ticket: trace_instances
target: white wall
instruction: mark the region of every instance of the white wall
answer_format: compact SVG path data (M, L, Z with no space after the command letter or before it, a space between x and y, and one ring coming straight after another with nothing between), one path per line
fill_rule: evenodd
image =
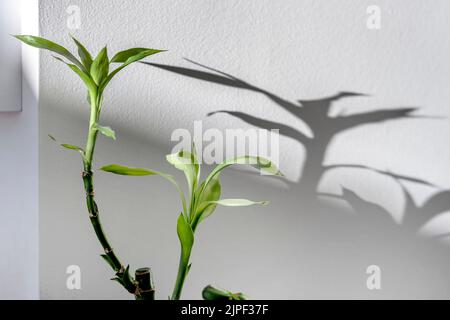
M38 275L38 248L39 244L38 233L38 101L39 88L38 77L38 66L39 60L37 51L24 47L22 54L22 102L23 111L16 113L0 113L0 148L2 152L0 159L0 165L3 169L0 190L2 197L0 204L1 221L0 226L0 268L2 276L0 278L0 299L35 299L39 298ZM38 30L38 5L37 1L24 0L22 4L22 32L36 34Z
M40 5L41 34L73 48L68 33L72 32L92 50L98 50L107 43L111 52L132 46L145 46L170 50L148 60L159 63L201 69L183 60L183 56L229 73L289 101L319 99L344 91L367 93L367 97L341 99L331 108L331 116L342 116L382 109L420 107L414 114L432 116L365 125L336 135L330 142L324 160L326 164L359 164L432 182L437 188L405 182L418 207L433 194L450 188L448 137L450 133L448 110L450 74L450 38L445 35L450 26L448 1L376 1L381 10L381 30L369 30L366 26L368 1L265 1L144 1L140 0L58 1L43 0ZM326 208L304 195L304 185L292 183L282 186L231 172L224 179L226 194L272 200L271 206L265 208L221 209L201 228L184 297L198 298L202 287L210 281L233 290L242 290L256 298L376 298L447 297L450 280L446 248L438 242L423 242L401 223L408 212L404 190L395 179L365 170L341 169L325 174L321 182L321 191L340 194L343 186L389 210L394 220L377 206L363 205L363 212L352 213L339 206ZM44 298L120 298L127 297L116 284L106 281L112 275L99 257L100 249L90 229L83 202L83 192L79 175L81 168L78 156L60 150L46 137L49 132L66 143L83 144L86 125L87 111L84 88L75 76L46 53L41 57L41 185L41 293ZM209 112L223 109L243 112L307 131L304 124L262 94L193 79L144 65L134 65L120 75L107 91L102 123L113 126L120 138L114 143L103 138L99 143L97 163L120 162L172 170L163 163L163 155L171 151L170 135L175 128L191 128L194 120L202 119L208 128L250 128L248 124L227 114L205 117ZM100 206L115 249L135 267L149 265L154 268L159 298L165 298L171 289L178 257L175 221L179 208L170 187L154 179L125 179L98 173L96 183ZM290 182L297 182L302 176L305 148L292 139L281 137L281 167ZM383 291L369 291L365 286L365 268L371 264L381 265L384 274ZM81 265L83 272L83 290L70 292L65 286L65 268L71 264ZM81 10L81 28L73 31L67 29L68 5L77 5ZM434 235L450 231L448 221L444 218L428 231ZM329 125L319 119L314 126L316 136L329 130ZM376 212L375 219L363 213Z

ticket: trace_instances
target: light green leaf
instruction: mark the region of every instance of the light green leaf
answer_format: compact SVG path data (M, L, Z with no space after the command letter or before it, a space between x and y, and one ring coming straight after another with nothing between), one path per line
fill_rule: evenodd
M86 69L86 70L90 70L93 62L93 59L91 55L84 45L79 42L75 37L71 36L78 48L78 54L80 58L82 63Z
M210 182L206 188L204 188L205 181L199 188L196 197L197 204L198 204L191 224L194 231L196 230L198 223L210 216L213 213L217 206L218 205L211 202L219 200L221 195L221 187L219 177L217 174Z
M84 150L80 147L68 144L61 144L61 146L67 149L79 151L83 151L84 153Z
M109 127L103 126L99 126L101 125L96 124L94 128L107 137L112 138L114 140L116 140L116 136L114 130Z
M46 39L39 37L28 35L15 35L14 37L27 44L34 47L51 51L60 55L66 58L73 63L82 70L86 71L82 63L71 53L67 49L60 45Z
M104 47L99 53L92 63L92 65L90 71L91 76L97 85L99 85L107 78L109 71L109 61L107 51L107 47Z
M249 206L258 204L261 205L266 205L270 202L266 201L253 201L245 199L224 199L220 200L214 201L209 201L206 203L212 204L216 204L224 206L233 206L231 207L238 206Z
M198 179L200 168L197 157L192 153L187 151L181 150L180 152L172 154L166 156L167 161L178 169L184 172L188 183L189 191L190 195L197 187Z
M85 151L80 147L68 144L61 144L62 147L70 150L78 151L81 155L84 160L85 155Z
M245 156L241 157L238 157L227 160L221 164L217 166L210 174L205 181L205 186L207 186L213 177L229 166L238 164L243 165L249 165L259 170L263 173L270 175L283 176L283 175L275 165L271 161L261 157Z
M186 220L183 214L180 214L177 223L177 233L180 241L181 247L181 259L180 263L183 263L184 265L188 265L191 252L194 242L194 235L190 225Z
M146 56L154 54L165 51L166 50L161 50L146 48L133 48L118 52L111 60L111 63L125 63L129 59L132 57L136 56L143 53L147 54Z
M132 63L139 61L151 55L161 52L166 51L164 50L147 49L147 50L141 52L135 55L131 56L120 66L113 71L105 78L100 87L100 92L104 92L103 91L116 74ZM125 52L118 57L114 57L117 59L115 60L121 60L121 58L126 56ZM113 62L117 62L119 61L115 61Z
M97 88L97 86L90 76L84 72L76 66L72 64L68 63L59 57L53 56L56 59L64 63L82 79L88 89L89 92L96 92Z
M183 212L186 213L186 202L184 194L180 186L173 177L173 176L153 170L144 168L136 168L124 166L123 165L111 164L103 167L99 169L107 172L116 174L120 175L133 176L139 176L158 175L164 178L172 183L176 188L179 193L183 208Z

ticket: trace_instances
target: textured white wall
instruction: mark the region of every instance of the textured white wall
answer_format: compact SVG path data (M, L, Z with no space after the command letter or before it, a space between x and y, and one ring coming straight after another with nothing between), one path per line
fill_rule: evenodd
M39 56L38 52L30 48L23 48L22 55L22 112L14 113L0 113L0 148L2 152L0 163L2 169L0 191L2 198L0 205L1 222L0 227L0 269L1 273L0 282L0 299L35 299L39 298L38 261L38 247L39 243L38 234L38 105L39 82L38 75ZM34 0L22 0L22 32L36 34L38 33L38 3Z
M324 159L327 164L360 164L429 181L444 189L450 187L448 138L450 134L448 115L450 72L450 38L444 35L450 26L448 1L375 1L381 9L381 30L368 30L366 9L374 1L164 1L120 0L96 1L42 1L40 6L42 35L72 47L68 33L72 32L92 50L98 50L107 43L111 52L132 46L146 46L170 50L151 59L155 62L199 69L182 58L188 58L231 74L290 101L318 99L344 91L364 92L370 96L339 100L330 110L333 116L404 107L420 107L414 115L429 115L435 118L408 119L361 126L334 137ZM399 253L411 252L413 245L386 236L362 241L365 232L346 237L354 221L350 219L347 231L342 220L303 217L299 212L305 212L292 184L289 190L258 180L258 188L238 174L232 173L225 179L231 194L272 200L272 207L234 210L221 209L202 229L185 297L198 298L202 285L210 281L263 298L366 297L443 297L450 280L440 268L437 256L426 266L416 263L425 259L421 254L404 257L401 264L395 257ZM81 169L76 156L56 149L46 136L49 132L68 143L82 144L87 114L84 89L76 77L45 53L41 60L41 195L41 277L43 298L127 297L112 283L103 282L110 274L98 256L99 250L84 213L83 194L78 174ZM144 65L134 65L118 76L107 92L102 123L113 126L119 137L117 143L101 140L97 163L115 162L162 167L162 155L171 149L170 135L175 128L192 128L193 121L203 119L205 128L249 128L248 124L226 114L206 117L209 112L223 109L239 111L306 130L304 124L261 94L188 78ZM165 298L171 289L178 253L174 224L178 208L169 187L147 179L126 180L99 174L97 181L98 197L115 246L135 267L148 264L155 268L160 297ZM404 215L405 199L400 185L389 178L361 170L339 169L325 175L321 183L321 191L341 193L341 185L356 191L363 197L384 206L399 223ZM291 182L300 179L305 150L297 141L281 137L281 167ZM378 261L385 266L390 285L382 292L369 292L365 287L365 267ZM84 272L84 289L79 292L65 290L65 267L70 264L80 264ZM81 10L81 29L74 31L67 30L68 5L78 5ZM407 184L419 205L438 189ZM373 222L370 230L379 236L386 230ZM318 122L315 127L316 132L326 131L328 124ZM362 256L369 247L377 251L377 256ZM417 292L408 287L411 278L416 280ZM450 230L442 221L436 224L445 232ZM135 242L145 240L149 245L139 246ZM435 272L434 282L427 277ZM391 240L398 244L394 252ZM421 281L429 286L421 290ZM140 252L145 249L147 260Z

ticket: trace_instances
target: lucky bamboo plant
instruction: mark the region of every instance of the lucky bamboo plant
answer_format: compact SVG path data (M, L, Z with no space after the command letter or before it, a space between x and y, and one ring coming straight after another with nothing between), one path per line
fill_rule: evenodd
M99 132L107 137L115 139L115 132L110 128L99 124L104 92L111 80L122 70L129 65L157 53L165 51L147 48L133 48L116 53L113 58L109 60L107 47L103 48L94 59L91 54L82 43L72 37L78 50L79 59L63 46L43 38L29 35L17 35L16 38L25 43L36 48L45 49L57 54L56 59L64 63L79 76L87 88L90 105L90 118L85 148L68 144L61 144L65 148L77 151L81 154L84 170L82 174L86 196L86 202L90 220L96 235L104 251L103 258L115 272L114 280L120 283L124 288L138 299L152 299L154 294L151 281L151 275L148 268L141 268L136 271L136 279L129 274L129 266L125 267L113 250L106 236L101 224L98 207L94 198L93 166L94 154L97 138ZM111 72L110 67L115 64L119 65Z
M184 172L187 181L188 189L188 202L180 184L175 180L173 176L150 169L142 168L135 168L114 164L105 166L101 168L104 171L116 174L130 176L139 176L158 175L170 181L177 189L181 198L182 210L177 221L177 232L181 247L181 251L178 272L173 292L170 298L174 300L180 299L185 279L191 267L190 258L194 243L195 233L199 224L213 213L218 205L231 206L247 206L255 204L267 205L268 201L259 201L257 202L245 199L220 199L221 195L220 173L227 167L237 164L245 164L250 165L266 174L281 176L282 174L272 162L261 157L244 156L227 160L214 168L204 181L200 183L200 167L195 150L194 145L191 152L183 150L177 153L171 154L166 157L167 161L176 168ZM202 292L205 299L224 298L238 300L245 299L241 293L233 294L229 292L216 289L209 286Z

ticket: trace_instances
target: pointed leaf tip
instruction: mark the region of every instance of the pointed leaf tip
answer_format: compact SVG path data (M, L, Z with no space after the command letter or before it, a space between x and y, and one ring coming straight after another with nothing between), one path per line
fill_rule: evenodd
M82 70L85 71L85 69L82 63L68 50L64 47L58 44L47 39L35 36L27 35L15 35L14 37L18 39L26 44L36 48L48 50L58 54L64 57L73 63Z

